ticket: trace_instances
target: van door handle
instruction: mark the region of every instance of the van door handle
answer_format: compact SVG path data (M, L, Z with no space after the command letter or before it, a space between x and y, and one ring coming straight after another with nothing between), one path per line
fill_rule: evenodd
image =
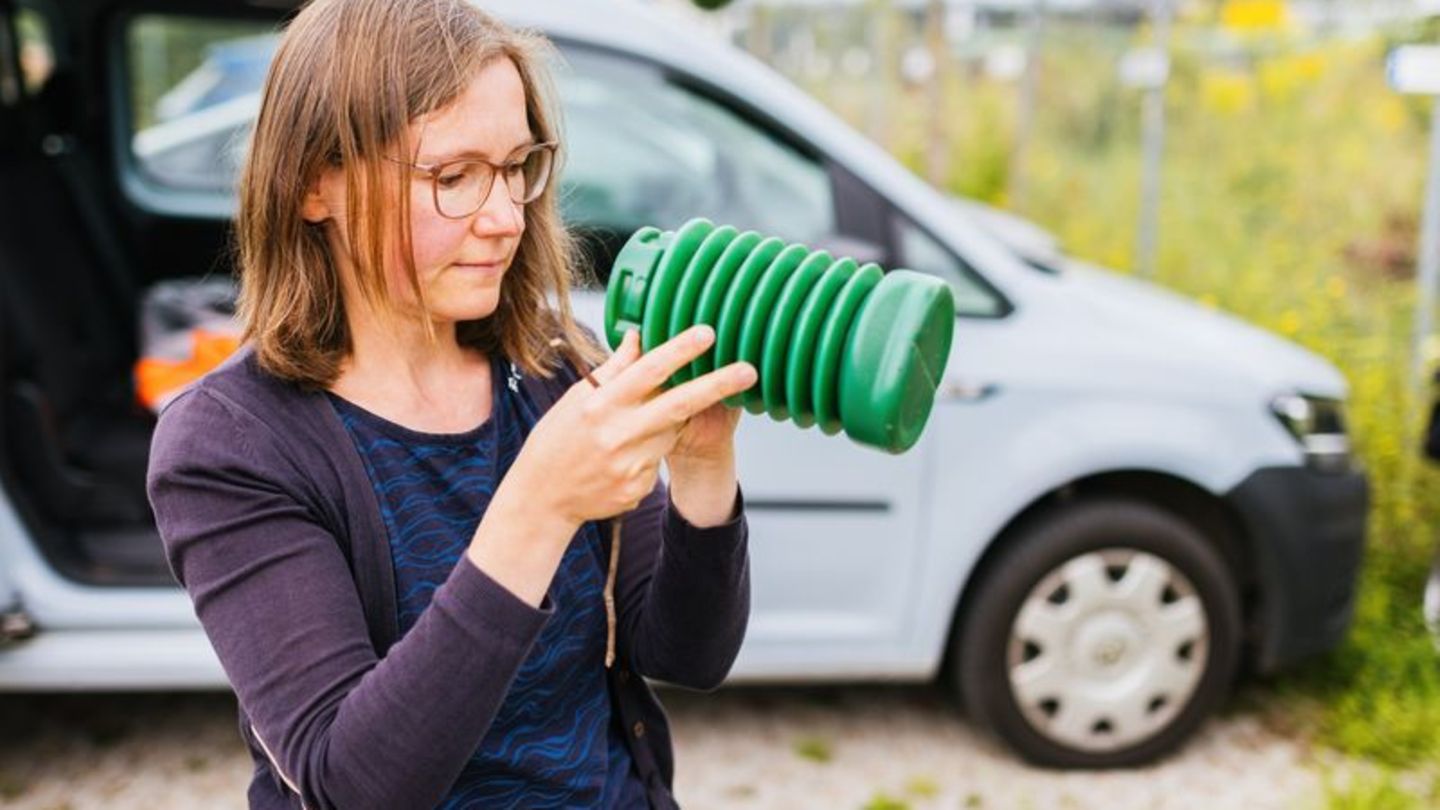
M980 402L990 398L999 393L1001 387L995 383L977 383L957 377L948 377L943 380L938 393L938 398L943 401L966 402Z

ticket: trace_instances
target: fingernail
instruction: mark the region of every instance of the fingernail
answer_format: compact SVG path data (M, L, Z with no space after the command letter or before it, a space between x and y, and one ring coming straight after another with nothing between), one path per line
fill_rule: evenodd
M754 383L758 377L758 373L754 366L748 363L740 363L737 371L735 375L738 381L748 386Z
M694 339L697 344L705 344L714 338L714 330L706 324L701 324L694 328Z

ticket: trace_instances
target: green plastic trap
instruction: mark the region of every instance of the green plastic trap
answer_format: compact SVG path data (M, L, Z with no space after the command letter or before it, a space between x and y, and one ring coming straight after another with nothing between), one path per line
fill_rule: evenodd
M618 254L608 284L605 311L606 338L614 349L627 329L639 329L642 350L648 351L695 324L706 323L716 330L715 345L668 381L673 386L738 360L750 362L758 371L758 383L726 403L804 427L816 425L829 436L842 431L856 441L898 454L915 445L928 419L952 344L956 308L950 287L938 278L900 268L890 271L755 233L694 218L674 232L646 226L635 233Z

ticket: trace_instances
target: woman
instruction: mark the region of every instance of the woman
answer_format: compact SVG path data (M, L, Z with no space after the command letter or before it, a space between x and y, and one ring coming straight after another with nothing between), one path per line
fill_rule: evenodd
M695 328L641 356L633 333L608 360L572 319L568 303L570 248L557 215L552 167L561 148L542 76L543 39L509 30L462 0L317 0L293 18L271 68L241 187L237 234L245 349L168 405L155 432L149 479L150 497L173 570L188 591L239 699L242 732L256 759L251 807L339 808L673 806L671 740L646 676L706 690L725 678L744 634L749 596L746 530L732 447L738 414L719 401L754 384L755 369L736 363L668 391L660 384L714 340L709 329ZM656 477L662 458L671 474L668 490Z

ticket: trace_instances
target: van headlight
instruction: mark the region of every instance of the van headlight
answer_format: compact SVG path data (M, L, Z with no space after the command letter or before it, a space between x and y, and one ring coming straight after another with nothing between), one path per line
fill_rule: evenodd
M1307 465L1318 470L1334 472L1344 471L1350 468L1351 450L1343 416L1343 403L1339 400L1291 393L1278 396L1270 404L1271 411L1303 449Z

